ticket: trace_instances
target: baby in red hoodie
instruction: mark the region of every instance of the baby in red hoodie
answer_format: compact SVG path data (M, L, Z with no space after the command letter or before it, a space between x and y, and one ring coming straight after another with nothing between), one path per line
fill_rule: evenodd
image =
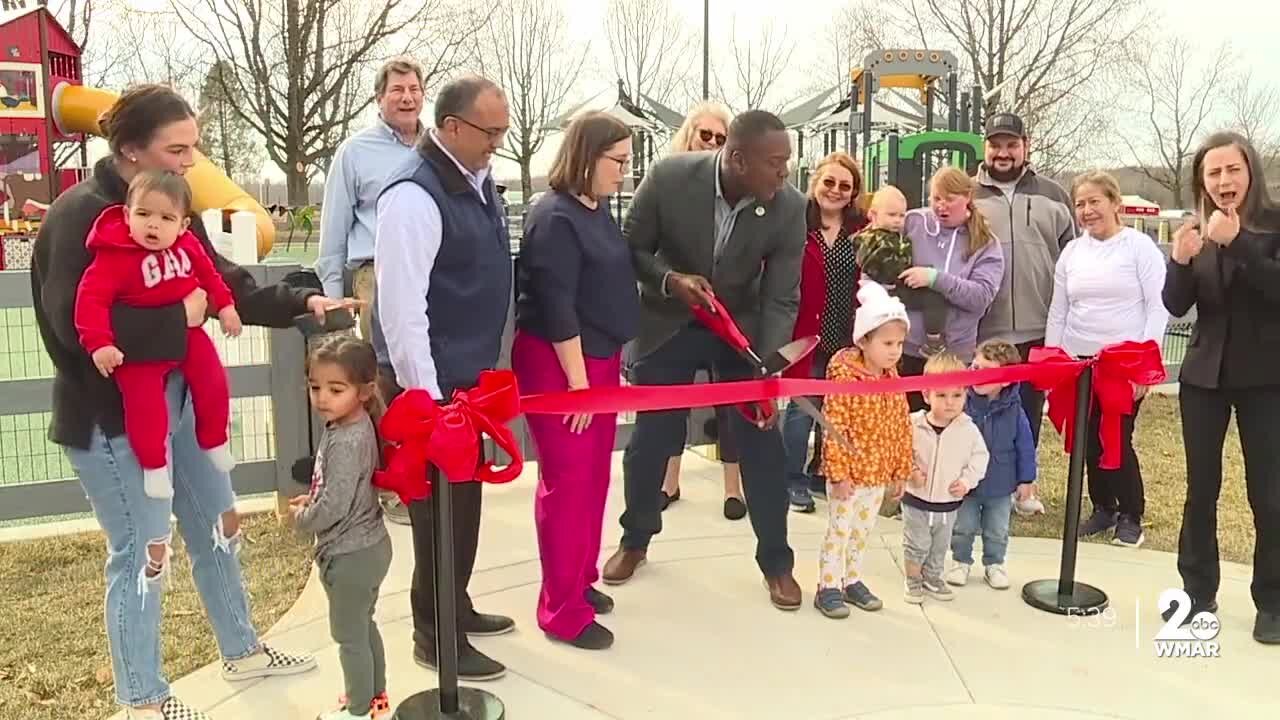
M125 205L107 207L96 220L86 242L93 257L79 284L73 316L80 340L103 376L113 376L122 395L126 435L143 470L144 490L152 498L170 498L173 493L167 449L169 422L165 390L167 375L176 368L183 372L191 394L197 442L221 471L229 471L235 464L229 443L230 396L227 373L208 334L200 327L188 328L186 357L181 361L129 361L116 345L110 321L111 308L117 301L133 307L157 307L179 303L198 287L204 290L227 336L239 336L242 327L231 293L199 239L189 230L192 199L185 179L172 173L142 172L131 181Z

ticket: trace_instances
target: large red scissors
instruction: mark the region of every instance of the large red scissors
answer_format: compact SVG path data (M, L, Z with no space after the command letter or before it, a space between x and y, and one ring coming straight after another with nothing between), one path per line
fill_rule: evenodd
M691 309L695 318L726 343L748 362L760 377L771 377L779 375L811 354L821 342L819 336L813 335L793 340L763 359L755 350L748 339L722 304L714 295L709 294L710 308L695 304ZM804 412L820 424L822 428L849 451L853 451L853 443L841 432L835 428L823 412L817 408L810 399L801 395L790 399ZM759 426L778 412L772 401L762 401L754 404L739 405L738 408L750 422Z

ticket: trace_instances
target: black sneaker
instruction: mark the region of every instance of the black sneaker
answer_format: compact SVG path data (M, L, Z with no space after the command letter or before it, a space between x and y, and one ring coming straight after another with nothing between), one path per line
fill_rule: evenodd
M512 632L516 627L513 619L505 616L479 613L473 613L465 623L465 632L470 636L482 637L502 635Z
M459 655L457 667L459 678L463 680L478 681L495 680L505 675L506 670L505 666L485 655L473 647L467 645L459 648ZM414 651L414 661L419 665L427 669L438 672L438 665L435 655L434 648L429 651L415 644Z
M724 518L735 521L743 519L747 514L747 508L745 503L742 499L735 497L729 497L724 500L723 509Z
M603 615L611 613L614 608L614 600L608 595L598 590L593 587L589 587L586 591L585 596L586 601L593 609L597 615Z
M1280 645L1280 614L1258 611L1253 632L1254 639L1259 643L1271 645Z
M592 622L575 638L571 640L563 640L548 634L549 638L559 642L564 642L578 648L588 650L606 650L614 644L614 634L603 626L596 622Z
M1118 518L1115 536L1112 541L1113 544L1128 547L1137 548L1141 546L1145 540L1140 517L1121 513Z
M863 582L860 581L847 586L843 592L843 598L845 602L865 611L875 611L880 610L883 606L882 601L869 590Z
M1082 538L1104 533L1116 527L1118 515L1116 511L1095 508L1092 514L1079 528L1078 535Z
M1219 607L1215 599L1210 599L1206 602L1187 593L1191 598L1192 605L1190 610L1183 619L1182 624L1184 626L1188 624L1201 612L1217 613ZM1168 609L1161 613L1162 618L1166 623L1171 620L1178 608L1178 605L1175 601Z
M817 498L826 499L826 477L822 475L811 475L810 493L812 497Z
M815 502L810 494L804 490L795 488L789 488L789 497L792 510L802 513L811 513L815 511L816 507Z

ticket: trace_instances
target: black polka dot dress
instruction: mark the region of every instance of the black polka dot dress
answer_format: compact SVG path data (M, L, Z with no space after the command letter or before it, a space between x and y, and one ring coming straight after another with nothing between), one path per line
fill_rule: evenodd
M820 328L821 341L820 350L828 356L852 344L851 338L856 286L858 275L856 260L856 245L843 227L834 242L829 247L819 234L819 239L824 255L825 299Z

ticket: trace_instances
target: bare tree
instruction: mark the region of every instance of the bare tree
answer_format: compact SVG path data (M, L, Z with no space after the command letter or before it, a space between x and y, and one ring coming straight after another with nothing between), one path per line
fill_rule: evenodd
M1265 161L1280 155L1280 135L1277 131L1277 114L1280 110L1280 96L1277 92L1276 86L1264 80L1258 83L1251 70L1244 70L1230 87L1227 96L1230 127L1241 133L1255 148Z
M1025 116L1032 136L1045 142L1039 146L1041 161L1050 165L1079 153L1091 139L1088 124L1053 118L1058 109L1076 102L1105 104L1112 91L1090 82L1130 57L1125 51L1144 18L1144 0L912 0L903 20L922 45L954 48L987 96L984 112L1013 111ZM1043 125L1056 125L1054 136L1044 131ZM1077 116L1081 110L1078 106L1062 112ZM1031 125L1033 117L1040 125Z
M585 62L588 46L575 43L568 37L565 18L558 4L541 0L504 0L490 17L479 55L479 63L485 75L499 84L507 93L511 111L511 126L506 145L498 154L520 164L522 196L527 199L532 195L531 162L549 135L557 130L551 124L565 109L566 101Z
M1185 37L1173 37L1160 48L1151 50L1146 62L1142 64L1138 79L1141 102L1135 113L1145 114L1146 124L1137 132L1143 139L1136 142L1124 133L1122 139L1143 175L1170 191L1177 206L1183 207L1189 160L1194 148L1214 111L1214 101L1220 99L1230 52L1226 46L1221 46L1206 57L1201 57L1191 42Z
M379 3L346 0L170 0L175 14L216 60L226 63L234 72L223 73L226 96L236 99L232 106L264 140L267 155L287 177L289 204L306 204L310 178L327 163L355 119L371 101L371 75L378 62L390 52L416 50L419 57L431 57L425 68L428 87L459 66L483 22L469 5L450 0L389 0Z
M167 85L190 97L194 97L200 92L203 77L210 66L210 55L174 13L161 11L143 11L124 7L110 30L118 48L114 81L122 87L140 83L159 83Z
M821 39L817 46L818 54L817 67L831 68L831 79L836 85L850 85L852 69L861 65L867 54L876 49L891 46L894 29L888 15L881 5L867 0L853 0L841 6L828 18L822 18L817 34ZM825 77L820 80L823 87L830 87Z
M629 96L637 103L643 103L642 95L667 105L682 92L693 75L696 63L691 61L700 47L694 34L677 11L672 0L610 0L605 17L605 26L613 69Z
M262 156L259 138L245 120L233 110L234 100L224 94L224 89L229 83L218 75L234 71L225 62L215 62L210 68L200 92L198 108L200 129L200 143L204 152L232 179L257 176L262 166Z
M787 73L796 45L788 36L786 28L774 23L764 23L754 38L745 39L736 30L736 19L732 19L729 30L729 60L724 70L714 69L713 77L718 93L735 113L750 109L777 110L793 97L780 98L781 81ZM728 80L721 80L722 71Z

